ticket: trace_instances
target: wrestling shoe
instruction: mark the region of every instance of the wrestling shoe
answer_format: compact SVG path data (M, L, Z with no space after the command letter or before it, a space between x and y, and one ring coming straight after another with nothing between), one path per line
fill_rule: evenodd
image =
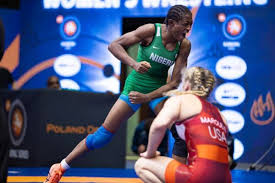
M60 163L56 164L55 164L51 166L48 176L44 182L45 183L58 183L60 180L62 176L65 172L66 171L62 168Z

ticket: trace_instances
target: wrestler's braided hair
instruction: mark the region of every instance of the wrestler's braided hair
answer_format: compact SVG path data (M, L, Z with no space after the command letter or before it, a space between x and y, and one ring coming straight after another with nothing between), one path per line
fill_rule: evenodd
M184 16L191 16L192 18L192 14L191 12L186 6L180 5L174 5L176 6L172 6L169 10L165 19L164 23L167 25L168 25L168 19L171 19L176 21L177 22L183 19Z
M208 70L204 68L200 67L192 67L187 70L184 75L184 81L189 81L191 85L191 89L190 91L186 91L183 93L191 93L200 96L204 97L208 97L212 90L213 90L215 82L215 78L213 74Z

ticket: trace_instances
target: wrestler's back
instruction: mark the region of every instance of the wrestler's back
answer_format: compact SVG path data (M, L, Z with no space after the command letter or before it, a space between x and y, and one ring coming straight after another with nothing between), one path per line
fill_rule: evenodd
M201 112L197 115L181 122L176 122L176 129L178 134L181 138L185 140L188 148L188 168L192 173L192 178L191 182L220 182L227 183L232 182L228 162L228 154L226 137L228 129L223 121L221 116L217 108L213 105L201 98L199 98L201 102L202 106Z

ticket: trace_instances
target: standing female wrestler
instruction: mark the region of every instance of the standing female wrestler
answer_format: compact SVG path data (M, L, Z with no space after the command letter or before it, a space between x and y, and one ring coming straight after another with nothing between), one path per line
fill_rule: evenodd
M109 45L109 49L112 54L120 60L134 69L132 73L127 78L125 86L123 91L119 98L116 102L107 116L102 126L94 133L90 134L77 145L69 155L58 164L54 164L51 168L48 176L45 182L50 183L54 183L58 182L65 171L70 167L69 164L75 159L87 151L100 148L110 142L114 134L122 123L135 113L142 103L149 102L152 108L156 111L160 110L164 97L160 98L163 92L176 88L181 80L181 69L186 66L188 56L190 52L191 46L190 42L184 36L190 31L192 23L192 13L187 7L180 5L175 5L169 9L166 19L166 24L147 24L140 27L133 31L123 35ZM134 60L127 54L126 49L130 46L140 42L137 59L138 60ZM166 84L167 72L170 66L175 63L171 81Z
M182 183L186 182L195 183L231 183L231 177L228 162L228 154L226 138L228 131L225 121L216 107L205 100L213 88L215 79L211 72L200 67L192 67L185 72L184 83L183 88L185 92L178 93L179 95L169 98L160 112L153 122L150 130L149 141L147 151L141 154L142 157L136 162L135 169L137 173L144 182L152 182L157 183L161 182L172 183ZM180 138L186 140L189 155L188 158L188 165L183 164L173 159L161 156L157 156L157 149L165 133L166 129L172 126L174 123L177 132Z

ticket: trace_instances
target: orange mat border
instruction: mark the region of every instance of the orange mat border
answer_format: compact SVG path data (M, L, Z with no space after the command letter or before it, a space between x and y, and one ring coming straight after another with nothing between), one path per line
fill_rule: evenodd
M99 177L85 177L67 176L63 176L60 182L84 182L89 183L87 182L105 183L143 183L140 179L136 178L115 178L107 177L109 178ZM7 180L9 183L14 182L41 182L45 181L46 177L47 176L9 176Z

